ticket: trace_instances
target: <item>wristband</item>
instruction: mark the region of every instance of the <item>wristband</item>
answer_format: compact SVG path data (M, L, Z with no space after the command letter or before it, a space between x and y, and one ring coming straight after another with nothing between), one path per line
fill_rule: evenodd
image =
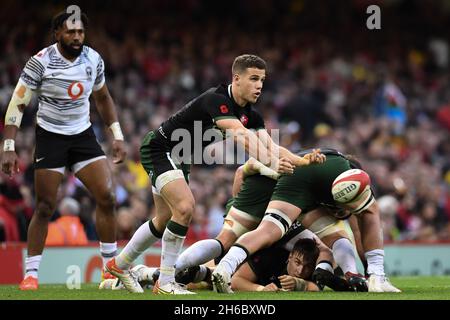
M295 285L295 291L306 291L307 285L305 280L298 278L295 277L294 279L296 284Z
M15 141L12 139L5 139L4 142L3 151L15 151Z
M119 122L115 121L117 122L112 123L109 127L111 130L115 140L124 140L124 138Z

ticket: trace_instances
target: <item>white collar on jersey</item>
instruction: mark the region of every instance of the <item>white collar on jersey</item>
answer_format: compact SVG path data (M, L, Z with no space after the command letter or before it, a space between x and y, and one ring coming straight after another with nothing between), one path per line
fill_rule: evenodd
M55 43L54 46L55 49L58 57L60 58L65 62L69 64L69 65L74 63L80 58L81 54L75 58L76 59L72 61L63 56L61 52L60 52L58 48L57 43Z

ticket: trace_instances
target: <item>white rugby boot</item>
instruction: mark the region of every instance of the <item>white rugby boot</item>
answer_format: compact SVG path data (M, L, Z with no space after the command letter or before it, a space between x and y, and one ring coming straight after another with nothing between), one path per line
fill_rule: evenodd
M171 295L169 294L178 295L188 295L195 294L197 293L187 290L185 285L174 282L170 282L165 284L165 285L160 286L158 281L157 281L154 287L153 292L157 294L162 294Z
M123 284L128 291L132 293L143 293L144 291L140 284L139 284L138 280L136 276L133 272L129 270L125 270L121 269L117 266L115 262L115 258L110 259L105 266L105 270L109 272L113 275L120 279Z
M371 292L387 292L398 293L402 291L392 285L387 277L383 275L377 275L373 274L369 276L368 287L368 291Z
M231 288L231 275L219 265L212 274L212 278L213 288L215 292L220 293L233 293L233 292Z

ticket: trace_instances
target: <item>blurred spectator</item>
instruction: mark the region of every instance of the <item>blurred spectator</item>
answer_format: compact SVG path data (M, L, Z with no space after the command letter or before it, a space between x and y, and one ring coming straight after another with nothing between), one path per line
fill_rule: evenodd
M32 210L32 206L29 189L26 186L20 187L15 179L4 179L0 176L0 241L21 241L25 240L26 234L27 222L31 218Z
M136 229L137 224L137 220L135 216L131 213L129 208L125 207L121 207L118 211L117 216L117 240L124 240L131 239L131 238L133 234Z
M48 245L67 246L74 245L84 245L88 243L87 237L79 217L80 207L79 203L73 198L65 197L61 202L59 206L59 211L60 217L53 222L50 222L48 228L48 232L45 244Z
M231 81L229 70L234 56L248 52L257 54L266 59L269 68L262 95L256 109L264 115L267 129L280 128L280 144L293 150L317 146L332 147L357 156L371 176L377 197L390 196L397 200L398 208L385 215L385 237L387 241L450 239L450 79L449 48L450 12L443 1L404 0L379 2L383 15L381 31L368 31L361 22L366 15L364 1L343 0L338 3L308 0L296 2L287 1L229 0L225 5L229 10L211 11L208 0L167 2L163 0L139 1L130 6L122 2L101 3L81 0L77 3L90 17L89 39L104 58L109 88L116 103L127 144L129 160L120 166L110 164L115 176L117 203L123 212L124 228L121 237L126 239L141 221L147 219L153 207L148 178L139 162L139 149L142 137L195 96L212 86ZM51 44L48 22L51 16L63 8L62 4L46 0L35 2L2 0L0 40L4 47L0 54L0 136L5 112L12 92L25 62L42 47ZM199 208L199 216L192 226L193 238L210 237L218 230L224 205L223 198L229 198L235 166L192 166L190 185ZM33 191L34 116L37 103L34 98L31 107L26 108L20 132L16 141L21 172L15 177L26 203L22 209L12 213L1 203L0 208L8 211L8 231L16 218L20 240L29 220ZM70 196L80 202L80 217L90 241L98 239L93 222L94 202L72 176L68 176L61 189L61 197ZM93 107L91 120L101 144L111 137Z
M396 215L398 211L399 204L397 199L390 195L386 195L377 199L378 205L379 207L382 224L383 235L384 239L389 241L395 240L399 240L399 231L396 225Z

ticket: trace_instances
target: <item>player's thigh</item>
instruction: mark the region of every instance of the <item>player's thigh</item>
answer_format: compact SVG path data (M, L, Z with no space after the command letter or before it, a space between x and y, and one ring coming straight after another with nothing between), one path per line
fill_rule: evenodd
M229 212L232 212L238 221L242 220L244 222L248 221L248 223L254 222L258 223L263 218L276 184L276 181L267 177L259 175L254 175L245 178L239 192L233 200L233 202Z
M106 159L105 153L103 151L97 140L94 132L92 126L80 133L72 136L70 138L68 153L69 156L68 165L74 174L77 174L92 163L102 159ZM107 174L111 175L107 164L104 169L98 174Z
M80 170L76 172L76 176L85 186L92 194L97 201L109 201L113 199L114 195L112 176L111 170L107 161L105 158L100 158L95 161L88 164Z
M48 169L59 170L63 175L66 166L68 165L68 161L69 153L68 155L69 144L68 144L65 136L47 131L39 126L37 124L36 129L36 135L34 157L34 163L33 165L35 170L42 169Z
M324 207L319 207L311 211L306 214L301 214L299 219L304 227L309 229L315 234L330 248L336 239L344 238L348 238L348 234L345 230L345 226L343 220L339 220L329 213Z
M310 169L303 169L303 167L297 167L292 175L282 175L278 180L273 192L271 199L272 206L277 210L279 206L285 208L283 209L298 215L301 212L306 212L317 206L318 195L316 193L313 186L314 176L314 172ZM298 217L294 217L290 217L295 219ZM297 211L293 208L297 208Z
M267 247L271 245L280 239L281 239L285 232L284 226L280 228L278 224L269 219L263 219L256 229L247 233L243 235L237 240L237 244L238 244L246 248L249 253L252 254L259 250Z
M258 225L257 229L246 234L239 238L238 242L248 249L252 253L260 249L271 245L283 237L283 236L289 229L292 224L297 218L301 211L301 209L290 203L276 200L271 200L266 210L266 213L260 224Z
M187 212L192 213L193 207L195 203L192 193L188 186L189 176L189 166L184 164L175 163L165 145L155 138L154 132L149 132L144 138L140 151L141 157L141 163L151 179L153 193L161 196L169 207L173 215L183 214Z
M189 214L193 214L195 204L195 200L193 194L184 178L180 177L181 178L175 179L164 185L160 192L161 196L169 207L173 215L181 214L182 215Z
M34 178L36 202L37 211L44 214L52 214L56 206L56 204L58 189L64 176L61 172L45 169L36 169L34 173Z
M266 209L271 197L276 181L267 177L258 175L254 175L245 178L238 194L228 202L229 206L222 230L217 239L222 242L226 250L241 236L246 233L255 229L259 224L264 216Z
M299 216L302 210L296 205L289 202L277 200L271 200L266 210L266 214L263 220L269 215L273 215L273 216L277 215L285 220L289 220L289 225L286 230L287 231L292 224ZM281 220L278 217L277 220Z

